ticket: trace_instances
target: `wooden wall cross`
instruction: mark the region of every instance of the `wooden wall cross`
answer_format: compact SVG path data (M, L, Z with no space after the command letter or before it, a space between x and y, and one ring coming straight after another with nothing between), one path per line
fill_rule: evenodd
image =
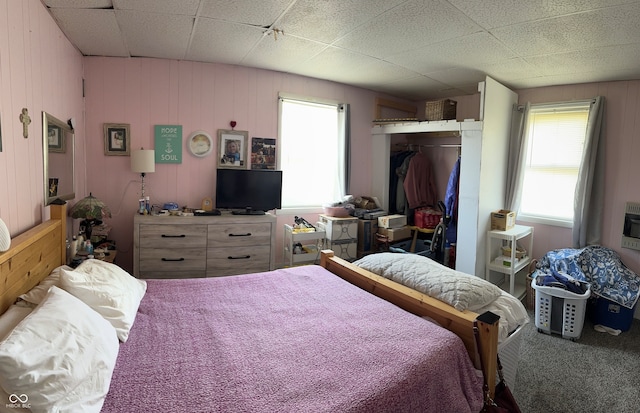
M28 126L31 122L30 116L28 114L28 110L27 108L23 108L21 113L19 117L21 123L23 123L23 135L25 139L28 138Z

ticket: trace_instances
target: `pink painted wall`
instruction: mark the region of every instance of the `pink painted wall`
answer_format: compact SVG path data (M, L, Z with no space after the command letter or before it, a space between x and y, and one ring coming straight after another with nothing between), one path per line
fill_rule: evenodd
M370 193L371 150L370 145L372 121L374 115L376 94L370 91L331 82L271 71L227 65L156 59L135 59L88 57L84 59L86 83L86 116L87 178L84 193L91 192L110 206L114 216L106 222L112 227L111 238L116 241L119 252L118 263L128 269L132 269L132 227L140 193L140 176L130 171L130 157L104 155L103 123L130 123L131 148L154 148L153 125L182 125L184 143L191 132L198 130L207 131L217 143L217 129L229 129L231 119L237 122L235 129L249 131L249 137L277 138L278 103L277 98L279 92L333 100L351 104L352 162L354 172L351 181L351 192L356 195L366 195ZM191 155L183 145L182 164L156 164L156 173L148 174L145 180L145 193L150 196L152 203L177 202L180 206L199 207L204 197L215 197L216 155L200 158ZM293 223L293 216L279 215L276 258L279 263L282 259L282 228L284 223ZM313 190L313 181L323 179L323 171L314 171L310 175L308 190ZM311 223L317 220L317 215L304 215Z
M351 161L353 166L352 194L366 194L370 191L369 173L375 166L370 163L370 133L376 94L363 89L277 72L223 65L150 59L84 58L71 46L39 0L0 1L0 115L3 149L0 154L0 215L14 236L40 222L49 212L43 205L41 111L45 110L60 119L76 118L76 198L70 205L91 192L108 203L114 213L112 237L118 242L120 264L131 269L132 223L140 188L139 177L130 171L129 157L104 156L103 123L130 123L132 148L153 146L153 124L182 124L184 136L197 129L209 131L214 137L217 129L227 129L231 119L238 121L237 129L249 131L249 136L277 137L277 93L285 92L337 100L351 104L353 148ZM603 245L615 249L632 270L640 273L640 252L620 248L620 239L625 201L640 202L640 190L635 177L639 170L640 147L638 143L636 126L640 120L640 80L538 88L518 91L519 101L535 103L588 98L602 94L606 99L606 189ZM214 195L215 157L195 158L183 149L183 163L179 165L157 165L156 173L148 175L147 188L153 202L178 201L181 205L198 206L203 197ZM538 257L548 250L568 246L571 241L570 229L536 225L534 256ZM458 113L461 118L476 117L477 97L458 97ZM28 139L24 139L18 117L23 107L27 107L31 116ZM291 216L280 216L278 225L291 222ZM86 102L82 97L82 77L86 79ZM309 180L322 179L322 170ZM282 245L280 230L277 247ZM316 216L305 216L312 222Z
M82 88L82 56L67 40L39 0L0 0L0 116L2 139L2 151L0 155L0 216L7 225L13 237L48 218L48 208L44 208L42 116L40 112L45 111L62 120L74 117L78 122L77 131L84 131ZM84 139L81 132L76 135L76 163L79 171L84 171ZM31 120L28 139L23 138L23 129L18 116L25 106L28 110ZM79 173L76 179L80 186L84 186L84 173Z
M530 102L534 103L564 101L578 99L587 99L600 95L605 97L605 142L606 164L605 179L606 183L604 204L602 244L617 251L626 265L636 272L640 273L640 251L621 248L621 239L626 201L640 202L640 186L637 178L640 174L640 143L638 132L640 121L640 80L630 81L606 82L530 89L517 91L520 103ZM542 225L532 224L535 228L534 256L538 257L552 249L571 246L572 238L570 229ZM554 207L551 199L550 208Z

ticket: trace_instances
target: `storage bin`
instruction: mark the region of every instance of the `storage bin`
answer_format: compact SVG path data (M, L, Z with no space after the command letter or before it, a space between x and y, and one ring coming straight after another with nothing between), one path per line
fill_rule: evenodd
M591 294L590 284L581 282L585 290L584 294L577 294L561 288L549 286L543 286L537 285L537 276L531 280L531 285L535 292L535 324L539 332L561 334L563 338L570 339L574 341L580 338L583 328L586 310L587 300Z
M588 301L587 315L588 319L595 325L602 325L615 330L619 330L623 332L629 330L632 324L634 313L638 303L631 309L622 306L612 301L602 297L594 296Z
M407 225L407 218L405 215L395 214L394 215L390 215L378 217L378 226L381 228L399 228Z

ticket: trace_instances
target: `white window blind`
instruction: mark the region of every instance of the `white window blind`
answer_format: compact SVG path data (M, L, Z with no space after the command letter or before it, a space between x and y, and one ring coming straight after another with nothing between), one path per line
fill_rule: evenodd
M584 101L567 104L531 106L527 128L527 152L522 194L519 215L523 218L535 218L568 224L573 221L574 194L584 146L586 129L591 101Z
M283 172L282 208L302 208L319 207L324 204L342 200L345 194L346 156L346 123L344 106L337 103L333 104L300 99L284 98L280 97L279 150L279 167Z

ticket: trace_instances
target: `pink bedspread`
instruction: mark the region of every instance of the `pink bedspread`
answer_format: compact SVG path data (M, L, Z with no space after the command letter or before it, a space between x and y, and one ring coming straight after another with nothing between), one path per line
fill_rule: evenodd
M473 367L462 343L454 334L406 312L351 285L318 266L305 266L266 273L219 278L183 280L149 280L147 293L142 302L128 341L121 346L109 393L102 412L261 412L479 412L482 405L482 381Z

